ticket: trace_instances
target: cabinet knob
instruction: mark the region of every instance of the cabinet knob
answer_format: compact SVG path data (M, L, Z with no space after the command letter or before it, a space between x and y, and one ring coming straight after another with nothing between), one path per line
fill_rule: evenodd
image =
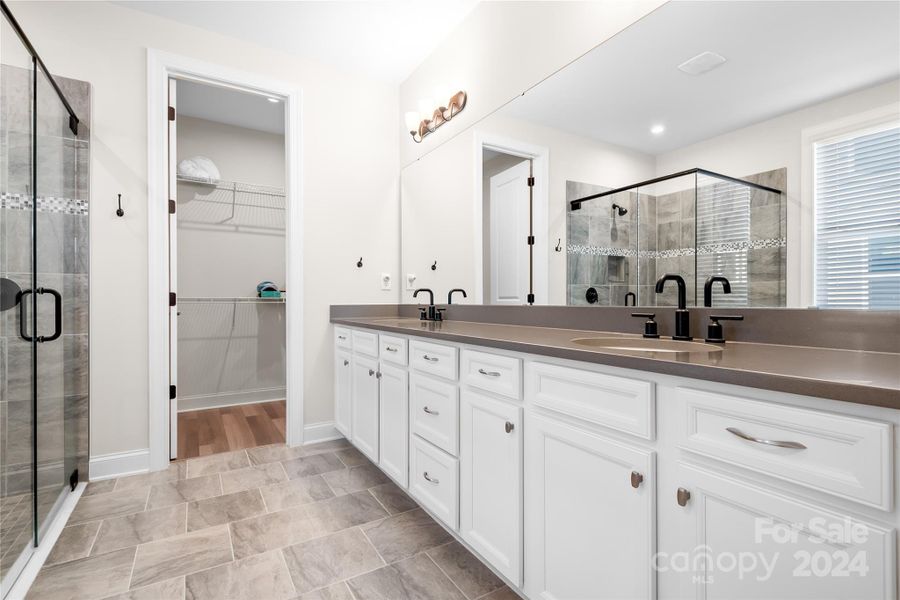
M515 425L511 422L507 421L505 424L505 429L506 433L511 433L514 429Z
M677 491L677 495L676 496L678 505L685 507L691 497L691 493L687 489L679 487Z
M343 361L343 365L346 366L350 365L349 364L349 360L345 359Z
M382 373L379 371L375 373L376 380L377 379L381 379L382 377Z
M641 484L643 482L644 478L642 474L636 471L632 471L630 478L631 486L634 488L638 488Z
M369 369L368 372L369 376L373 376L375 373L376 372L372 369Z

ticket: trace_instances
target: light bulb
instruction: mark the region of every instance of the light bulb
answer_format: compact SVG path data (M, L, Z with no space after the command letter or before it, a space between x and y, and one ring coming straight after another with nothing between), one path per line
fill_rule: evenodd
M413 111L405 112L405 123L408 131L417 131L419 124L421 120L418 113Z
M655 124L650 128L650 132L654 135L660 135L664 133L665 131L665 126L662 124Z

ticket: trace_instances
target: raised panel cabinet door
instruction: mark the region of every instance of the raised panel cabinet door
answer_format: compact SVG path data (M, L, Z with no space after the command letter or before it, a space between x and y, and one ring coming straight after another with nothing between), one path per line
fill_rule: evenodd
M461 394L460 413L460 534L478 553L514 584L521 585L523 543L522 530L522 455L521 408L509 402L499 400L465 389Z
M352 408L352 372L351 368L352 353L341 350L336 350L335 355L335 426L348 440L352 440L352 426L351 422Z
M895 529L884 523L876 523L776 491L686 463L678 463L676 485L671 489L661 489L659 498L661 518L671 519L675 525L670 536L660 539L660 553L656 561L660 570L661 598L703 598L707 600L754 600L762 598L785 600L888 600L896 598L897 563Z
M528 598L552 600L640 600L656 598L656 579L652 564L656 541L655 522L655 452L609 439L556 419L529 412L525 418L525 585Z
M379 422L380 432L380 455L379 466L398 483L404 488L408 487L408 456L409 442L408 419L408 374L405 369L389 365L382 362L380 368L380 418Z
M379 387L376 375L378 371L378 364L376 360L355 354L351 363L352 377L352 441L361 452L374 462L378 463L379 439Z

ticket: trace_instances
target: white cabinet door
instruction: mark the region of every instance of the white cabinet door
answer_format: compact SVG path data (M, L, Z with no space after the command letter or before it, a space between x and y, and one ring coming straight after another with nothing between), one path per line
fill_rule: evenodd
M522 555L522 455L521 408L509 402L501 401L470 390L462 390L460 409L460 534L477 552L514 584L521 585Z
M352 411L352 385L351 372L352 354L348 351L336 349L335 354L335 427L348 439L352 439L351 415Z
M380 455L379 466L405 488L408 484L408 453L409 443L408 420L408 374L405 369L382 362L380 368Z
M354 355L351 365L352 377L352 441L361 452L374 462L378 463L379 439L379 409L378 380L376 376L378 365L377 361L360 355Z
M527 596L533 600L619 600L650 599L655 597L655 573L652 568L652 558L655 551L655 472L654 452L611 440L553 418L529 412L525 420L525 583Z
M895 534L893 528L869 522L727 476L685 463L678 463L677 488L660 490L660 517L674 524L660 540L660 598L702 598L708 600L754 600L762 598L785 600L879 600L895 598L897 560Z

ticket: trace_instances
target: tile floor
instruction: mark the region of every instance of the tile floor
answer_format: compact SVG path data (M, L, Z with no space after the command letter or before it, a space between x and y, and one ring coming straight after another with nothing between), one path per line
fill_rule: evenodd
M344 439L298 448L274 445L174 462L167 471L89 484L29 593L28 599L207 600L251 599L256 600L518 600L517 596Z

